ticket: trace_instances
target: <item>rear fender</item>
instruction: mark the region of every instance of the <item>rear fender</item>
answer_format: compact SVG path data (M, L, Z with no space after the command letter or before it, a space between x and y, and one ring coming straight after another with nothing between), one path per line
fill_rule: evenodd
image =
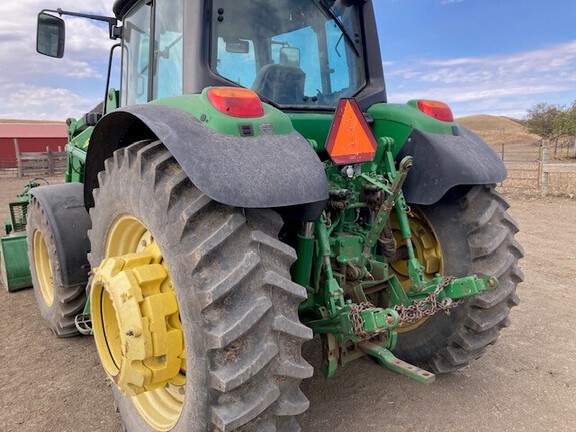
M104 169L104 162L116 150L139 140L157 138L162 141L195 185L204 193L214 200L231 206L251 208L271 208L306 205L306 220L316 219L323 209L328 196L328 187L323 164L306 139L296 131L283 135L265 135L250 137L241 137L219 133L204 125L186 111L168 105L134 105L116 110L105 116L96 126L90 140L86 163L84 197L87 208L94 206L92 190L98 187L97 174Z
M437 202L453 187L463 185L474 185L493 184L503 181L507 176L507 170L501 159L489 145L482 139L469 130L459 125L457 135L429 133L414 129L398 154L398 161L408 154L414 158L414 164L403 187L403 191L407 201L414 204L429 205Z
M403 188L407 201L414 204L427 205L437 202L451 189L456 186L477 185L498 183L506 178L507 172L503 162L484 140L456 122L440 121L424 113L417 108L415 100L404 104L375 104L367 111L374 119L373 129L376 136L388 136L394 139L395 145L393 151L398 161L408 155L414 156L414 164Z
M90 217L84 205L83 194L83 185L79 183L66 183L66 184L42 186L31 189L30 193L38 202L46 215L52 231L62 275L62 281L65 286L70 286L83 283L87 283L90 267L87 259L87 255L90 249L90 244L87 233L91 226Z

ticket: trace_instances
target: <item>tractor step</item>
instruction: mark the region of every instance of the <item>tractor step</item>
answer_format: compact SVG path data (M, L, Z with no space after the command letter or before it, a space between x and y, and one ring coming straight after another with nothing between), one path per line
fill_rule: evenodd
M400 374L404 375L417 381L426 384L433 383L437 377L434 374L397 358L390 350L370 342L361 342L358 346L359 349L365 353L377 359L380 364Z
M82 314L76 315L75 320L75 325L77 330L83 335L87 336L92 335L92 327L91 314Z

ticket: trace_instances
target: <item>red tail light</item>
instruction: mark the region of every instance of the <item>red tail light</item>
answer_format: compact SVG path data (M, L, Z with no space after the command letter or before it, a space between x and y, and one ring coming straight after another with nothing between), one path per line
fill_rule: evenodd
M245 88L225 87L217 87L207 90L207 96L212 105L219 111L227 115L244 118L253 117L260 117L264 113L261 101L257 94L253 91Z
M454 120L453 114L450 108L447 104L441 102L428 100L419 100L417 103L418 108L424 113L438 120L448 122L453 122Z

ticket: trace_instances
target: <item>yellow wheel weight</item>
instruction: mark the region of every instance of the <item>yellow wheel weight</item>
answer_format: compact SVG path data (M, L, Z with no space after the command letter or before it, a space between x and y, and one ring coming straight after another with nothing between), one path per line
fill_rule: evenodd
M182 410L185 392L185 356L183 332L179 316L179 309L173 285L159 248L150 234L138 220L131 216L124 216L115 222L108 232L106 257L94 273L91 292L91 303L94 337L101 362L107 374L125 395L132 397L132 401L146 422L157 430L170 430L177 421Z

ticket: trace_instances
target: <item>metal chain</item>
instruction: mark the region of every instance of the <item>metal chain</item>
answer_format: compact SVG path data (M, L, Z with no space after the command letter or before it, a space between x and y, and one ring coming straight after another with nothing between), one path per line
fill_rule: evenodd
M403 325L413 323L418 321L425 317L433 315L441 311L448 315L450 314L450 310L461 304L462 300L454 301L448 297L444 298L442 301L438 301L437 297L443 289L456 279L455 277L447 277L444 281L437 285L435 291L426 296L423 300L415 301L408 307L401 305L396 305L394 308L400 316L400 322L399 327L402 327Z
M448 297L444 298L442 301L438 301L437 297L443 289L456 279L455 277L446 277L444 281L437 285L436 289L422 300L415 301L408 307L401 305L397 305L393 308L400 315L399 328L406 324L413 323L425 317L433 315L441 311L448 315L450 314L450 309L454 308L461 304L462 300L454 301ZM350 305L350 310L349 315L352 328L355 335L364 339L368 339L387 330L383 328L374 332L369 333L364 330L364 324L361 316L361 312L375 307L371 302L362 302L364 303Z
M369 333L364 330L363 320L361 316L361 312L368 309L375 308L373 304L369 302L362 302L364 303L350 305L350 310L349 314L350 320L354 334L359 337L363 339L368 339L380 332L375 332Z

